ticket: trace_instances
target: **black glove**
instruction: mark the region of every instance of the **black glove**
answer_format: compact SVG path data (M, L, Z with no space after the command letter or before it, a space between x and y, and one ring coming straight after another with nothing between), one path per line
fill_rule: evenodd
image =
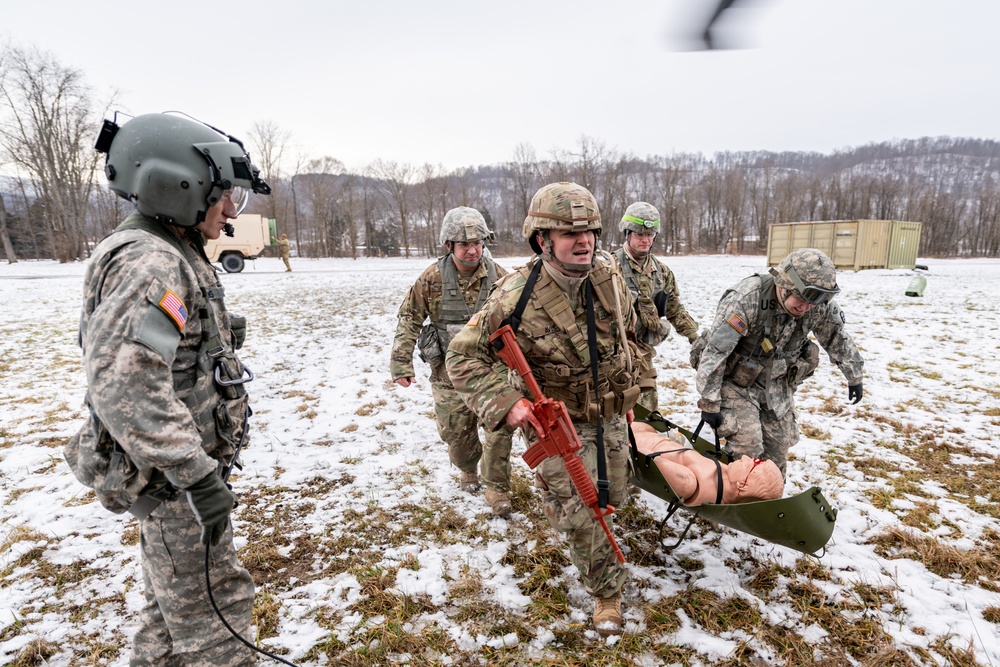
M708 412L702 411L701 415L701 419L712 428L716 430L722 425L723 418L720 412Z
M202 530L201 542L206 545L210 543L213 547L218 544L228 525L230 513L235 504L235 496L217 474L213 472L186 489L188 501Z
M669 297L668 293L662 290L653 295L652 299L656 307L659 316L663 318L666 314Z
M863 382L859 381L857 384L849 386L849 401L851 404L855 404L859 403L862 399L863 395Z

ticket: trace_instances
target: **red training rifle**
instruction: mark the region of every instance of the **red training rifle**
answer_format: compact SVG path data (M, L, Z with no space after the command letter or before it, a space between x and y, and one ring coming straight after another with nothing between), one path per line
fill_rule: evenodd
M523 453L522 458L532 470L545 459L554 456L561 456L572 483L584 504L592 510L595 520L599 522L620 562L625 563L625 558L604 518L616 511L613 506L599 507L597 490L579 454L582 446L568 413L564 402L551 399L543 394L517 341L515 333L510 324L505 324L488 338L505 364L522 378L534 398L533 413L542 430L536 432L537 442Z

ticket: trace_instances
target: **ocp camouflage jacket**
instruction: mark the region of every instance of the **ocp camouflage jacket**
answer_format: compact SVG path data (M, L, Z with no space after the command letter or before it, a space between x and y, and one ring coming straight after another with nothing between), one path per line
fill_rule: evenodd
M594 391L587 342L587 321L581 282L579 295L570 303L547 270L542 270L523 313L517 336L518 342L542 389L549 398L565 401L571 418L588 422L595 421L599 401L606 419L622 415L634 405L643 383L652 382L655 375L650 366L652 350L637 343L634 333L636 315L632 307L630 294L613 259L600 260L590 276L597 282L604 276L606 282L598 292L594 303L600 387ZM512 406L525 394L493 369L501 362L487 339L515 309L533 263L499 280L496 289L483 308L453 340L447 355L448 372L455 387L488 429L495 430L500 427ZM566 318L559 316L553 317L552 312L566 312Z

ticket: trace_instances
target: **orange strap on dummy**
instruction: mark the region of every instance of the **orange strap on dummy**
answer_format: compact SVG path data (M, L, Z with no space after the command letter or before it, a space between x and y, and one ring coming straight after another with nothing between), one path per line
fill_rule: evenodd
M522 378L533 397L533 412L542 430L536 433L538 441L526 451L522 457L531 470L550 456L560 456L574 486L584 504L592 510L595 520L600 523L619 561L625 563L625 558L605 520L605 516L612 514L616 508L609 505L604 508L599 507L597 490L578 452L583 449L564 403L544 396L517 341L515 333L510 324L505 324L488 338L505 364Z

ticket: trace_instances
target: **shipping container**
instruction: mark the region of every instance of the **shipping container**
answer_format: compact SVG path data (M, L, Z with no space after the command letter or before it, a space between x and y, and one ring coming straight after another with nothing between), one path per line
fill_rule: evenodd
M838 269L850 269L857 270L878 268L887 269L903 268L914 269L919 246L922 223L918 222L887 220L853 220L849 221L820 221L773 224L769 226L768 245L768 266L775 266L792 251L801 248L816 248L827 254Z

